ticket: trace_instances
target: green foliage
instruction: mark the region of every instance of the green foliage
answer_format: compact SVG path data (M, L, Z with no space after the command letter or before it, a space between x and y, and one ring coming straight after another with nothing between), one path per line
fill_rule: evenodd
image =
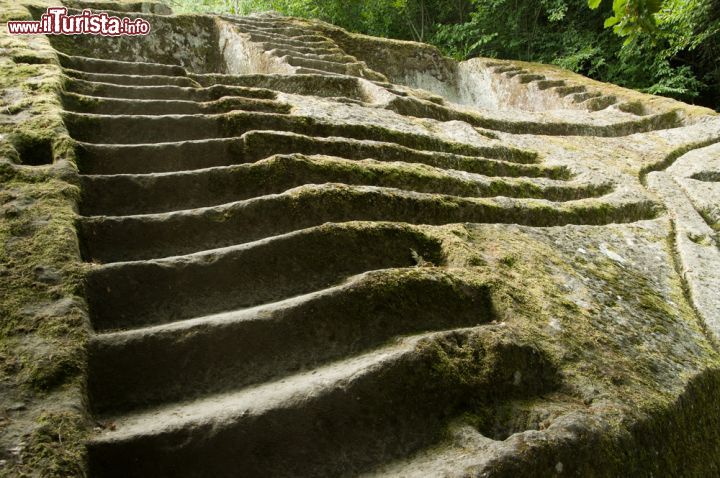
M322 19L351 31L379 36L428 42L437 46L446 54L458 60L479 56L493 57L552 63L599 80L611 82L650 93L664 95L720 109L720 16L720 3L716 0L544 0L167 0L176 11L211 11L240 14L270 10L293 16Z
M614 0L612 5L613 11L613 15L607 18L604 23L604 27L608 28L612 27L614 32L621 37L627 37L625 44L629 44L632 40L642 33L654 33L657 29L655 14L659 12L662 5L661 0ZM588 6L592 9L597 9L603 0L588 0Z

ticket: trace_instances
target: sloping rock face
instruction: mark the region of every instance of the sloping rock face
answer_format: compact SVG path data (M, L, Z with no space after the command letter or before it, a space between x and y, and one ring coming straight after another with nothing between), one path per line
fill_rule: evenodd
M68 192L49 211L64 211L63 233L78 231L51 258L62 267L55 282L83 281L54 299L74 301L80 318L60 332L82 334L84 316L92 323L80 375L93 429L88 435L85 471L92 477L505 476L714 476L720 473L720 355L720 249L720 118L710 111L592 81L549 66L478 58L457 64L425 45L354 35L326 24L267 14L247 17L166 15L163 6L145 3L66 2L72 8L103 8L145 18L154 27L148 38L35 37L36 47L11 45L8 71L37 67L29 77L47 82L45 102L31 101L4 120L5 194L16 216L29 213L18 206L36 183L79 189L79 198ZM8 290L23 290L20 265L17 274L2 274ZM24 237L12 229L3 238L6 248ZM3 84L5 101L23 86ZM32 246L23 267L34 270Z

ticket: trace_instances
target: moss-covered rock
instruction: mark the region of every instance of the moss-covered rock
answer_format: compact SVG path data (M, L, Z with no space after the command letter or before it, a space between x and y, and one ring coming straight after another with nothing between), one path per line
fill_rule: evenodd
M478 59L458 64L428 46L355 35L326 24L265 14L245 18L171 14L156 2L71 2L69 8L102 8L151 21L153 31L147 38L0 36L0 408L0 474L10 476L234 476L239 468L248 476L712 476L720 472L720 414L714 403L720 387L719 312L712 290L720 287L716 207L718 116L710 111L598 83L547 65ZM28 7L0 0L1 20L37 18L49 2L39 1Z

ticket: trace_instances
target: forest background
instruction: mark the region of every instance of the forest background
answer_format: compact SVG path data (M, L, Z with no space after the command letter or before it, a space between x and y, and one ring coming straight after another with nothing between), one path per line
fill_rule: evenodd
M254 12L275 11L286 15L320 19L354 32L390 38L420 41L435 45L445 54L459 60L480 56L551 63L599 80L720 110L720 0L164 0L177 12L213 12L245 15Z

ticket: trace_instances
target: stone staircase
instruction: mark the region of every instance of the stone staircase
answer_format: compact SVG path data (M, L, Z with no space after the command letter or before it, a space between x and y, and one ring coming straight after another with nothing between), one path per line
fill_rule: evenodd
M405 224L480 221L509 214L504 209L469 202L461 209L435 201L438 193L457 203L497 194L565 200L596 196L608 190L569 182L567 170L540 165L534 155L516 149L475 147L361 125L326 123L288 114L291 106L277 98L279 91L242 85L240 76L230 85L201 86L179 66L60 55L69 83L64 97L67 128L78 143L83 195L79 228L86 259L100 264L88 276L87 292L96 334L90 345L88 390L92 407L105 432L89 445L90 468L92 476L260 476L338 476L356 473L435 442L459 398L460 387L441 389L432 380L428 357L417 350L416 343L494 319L487 286L468 283L437 268L416 269L417 257L439 266L444 262L438 241ZM363 66L317 37L248 20L236 22L302 73L367 75ZM483 173L483 181L462 173ZM396 305L397 295L413 299Z
M533 73L526 69L511 63L507 64L495 62L487 62L486 65L491 68L494 73L503 75L508 78L513 78L521 84L533 84L540 90L549 90L558 95L561 100L568 99L580 107L592 112L602 110L615 105L622 110L632 110L632 105L628 102L623 103L615 96L598 91L591 90L582 85L570 85L567 80L549 79L544 75Z
M373 80L388 81L385 76L368 68L366 64L353 56L346 53L331 39L319 32L306 25L302 28L293 25L290 19L272 16L264 18L234 17L223 17L238 27L239 31L246 34L265 51L293 67L296 74L334 74L356 76Z
M557 381L551 366L528 347L506 344L494 348L483 387L438 377L437 347L464 347L496 332L500 304L495 303L493 278L482 280L449 266L441 226L460 223L514 223L531 226L622 223L655 217L655 204L608 179L595 177L543 158L539 153L478 134L467 141L426 132L414 126L438 115L411 114L407 108L375 108L361 88L378 88L416 105L438 104L394 88L388 80L320 33L278 17L225 18L269 54L293 68L289 74L228 75L222 72L191 73L180 65L82 56L60 45L58 55L67 81L62 95L67 129L76 142L83 197L78 225L84 259L91 264L85 288L95 333L88 347L88 396L99 429L87 447L92 477L241 477L357 476L442 442L449 423L467 410L469 400L533 397L552 390ZM594 111L613 104L616 100L512 67L517 80L560 91ZM330 109L348 113L344 120L311 113ZM519 393L511 384L520 376L532 378Z
M359 220L428 223L458 222L462 217L432 203L437 193L458 199L488 196L500 188L508 195L570 199L599 195L601 190L568 183L564 169L539 165L533 155L509 148L493 149L440 141L419 135L397 133L387 142L386 132L373 127L318 122L288 114L291 106L279 100L277 90L220 83L203 87L178 66L60 55L69 83L63 98L69 132L78 142L83 198L79 228L86 259L100 264L88 276L87 292L96 334L90 345L88 390L93 411L105 432L89 444L91 476L337 476L355 473L435 442L462 389L433 384L428 356L417 351L417 342L493 319L487 285L468 283L436 268L418 271L412 253L441 266L443 258L437 241L408 225L345 222ZM331 62L297 50L283 57L300 72L345 73L358 64ZM259 24L255 29L285 48L327 45L308 36L281 36ZM477 182L462 176L461 170L504 178ZM479 205L466 218L487 216L486 207ZM394 305L397 294L413 299ZM531 178L548 178L535 185Z

